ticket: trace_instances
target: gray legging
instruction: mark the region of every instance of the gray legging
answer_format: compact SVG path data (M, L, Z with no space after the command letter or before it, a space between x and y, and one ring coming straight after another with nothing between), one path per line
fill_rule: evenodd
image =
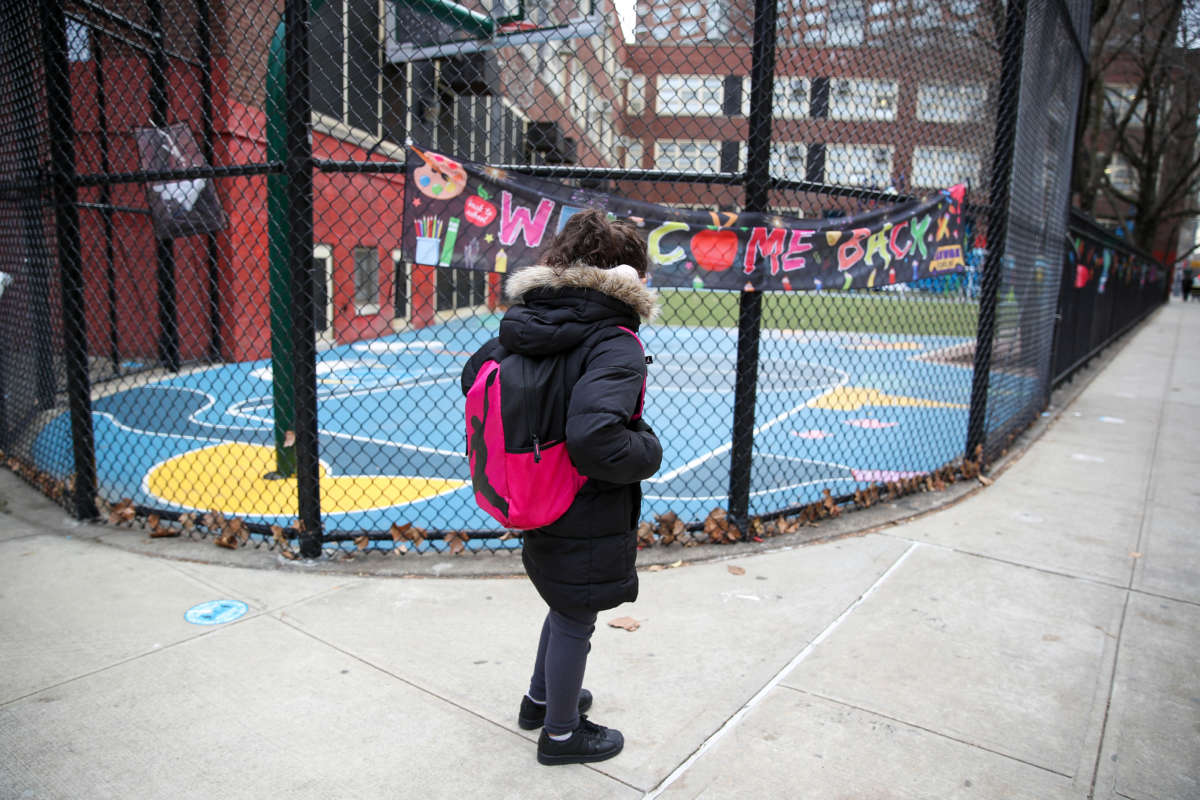
M548 612L542 627L529 693L530 698L546 700L545 730L548 734L559 735L571 732L579 725L578 700L590 646L590 638L595 629L596 613L583 610L559 611L552 609Z

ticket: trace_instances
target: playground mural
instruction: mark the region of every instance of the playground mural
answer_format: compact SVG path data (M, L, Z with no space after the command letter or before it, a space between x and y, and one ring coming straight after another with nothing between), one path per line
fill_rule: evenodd
M535 263L539 249L576 213L593 207L636 224L646 237L654 285L758 291L871 288L962 272L964 267L963 185L957 185L928 197L875 208L852 216L829 219L806 219L748 212L700 211L655 205L485 166L409 147L404 208L403 247L406 258L416 264L497 272Z

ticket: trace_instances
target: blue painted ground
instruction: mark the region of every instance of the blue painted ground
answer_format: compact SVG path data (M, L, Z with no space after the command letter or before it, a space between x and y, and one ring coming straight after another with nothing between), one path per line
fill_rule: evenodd
M963 454L971 371L938 358L968 340L943 337L768 331L761 341L751 513L761 513L818 499L826 487L837 495L884 480L938 468ZM457 377L469 354L496 332L497 316L465 319L321 352L318 369L321 460L330 475L392 475L470 480L464 452L463 402ZM271 378L269 361L216 366L108 395L93 402L100 493L110 500L127 497L147 506L181 509L188 507L151 493L146 478L157 465L193 450L228 442L270 446L272 442ZM727 505L733 401L735 330L647 326L641 333L652 363L644 413L664 444L664 464L658 475L645 483L644 519L671 509L684 519L701 519L715 507ZM496 524L475 506L469 486L409 503L325 514L327 531L387 530L394 521L435 529L493 529ZM37 436L33 454L40 468L63 479L72 471L66 415L50 422ZM235 509L251 520L288 525L290 517Z

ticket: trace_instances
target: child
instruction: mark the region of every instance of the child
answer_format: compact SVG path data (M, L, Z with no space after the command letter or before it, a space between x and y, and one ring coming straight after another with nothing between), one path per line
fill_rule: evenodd
M587 479L564 515L546 527L525 532L522 553L525 570L549 609L543 624L529 690L521 703L518 721L523 730L544 726L538 742L538 762L549 765L600 761L615 756L624 747L621 732L591 723L582 713L590 707L593 695L581 687L597 612L637 599L636 534L642 494L639 482L658 470L663 452L656 436L640 415L647 370L642 345L635 335L641 320L651 320L657 309L654 294L644 286L647 264L646 246L631 223L608 220L602 212L590 210L574 214L542 253L542 263L511 275L505 292L514 304L502 319L498 335L472 356L461 376L465 395L484 362L514 351L527 356L563 359L567 383L566 448L574 467Z

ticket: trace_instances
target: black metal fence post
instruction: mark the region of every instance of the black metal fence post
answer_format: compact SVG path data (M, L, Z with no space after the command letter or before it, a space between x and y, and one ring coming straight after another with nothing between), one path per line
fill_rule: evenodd
M49 0L42 16L47 113L50 142L52 191L55 216L55 232L61 281L65 369L70 412L74 465L71 511L77 519L96 517L95 497L97 484L91 408L83 270L75 177L75 136L71 102L70 69L67 52L66 20L60 0Z
M287 202L289 271L292 303L295 448L299 514L303 529L300 540L301 556L314 559L321 553L322 531L319 490L319 449L317 417L315 317L313 310L313 160L310 133L311 111L309 67L309 0L288 0L285 10L286 98L286 174L288 178Z
M178 371L180 364L180 350L176 282L176 266L173 239L158 238L156 242L159 334L158 359L171 372ZM162 0L147 0L153 39L150 73L149 97L151 106L150 121L154 127L163 128L167 127L169 108L167 78L167 59L165 46L164 13Z
M729 512L738 526L745 531L748 517L753 453L759 346L762 314L762 292L742 291L739 299L738 330L730 467ZM777 8L775 0L756 0L752 56L750 110L745 178L745 207L747 211L766 212L769 202L770 161Z
M1020 93L1027 0L1010 0L1007 9L1001 56L1001 75L998 88L997 118L994 141L987 237L988 247L982 274L978 323L965 452L965 458L973 458L976 450L981 444L986 451L987 399L996 323L997 303L1005 254L1005 242L1008 228L1011 182Z
M209 0L197 0L197 24L198 52L201 69L201 124L202 132L200 146L205 159L210 166L215 164L215 126L213 96L212 9ZM220 318L220 270L216 233L206 233L205 239L208 288L209 340L208 357L214 361L220 360L223 347Z
M53 267L47 239L41 185L43 178L39 144L44 134L38 121L41 117L40 93L36 85L35 64L40 43L45 68L47 54L42 43L35 42L37 8L31 3L14 3L22 12L22 18L6 20L3 33L8 39L4 47L13 54L12 84L17 104L9 111L19 126L19 134L14 138L17 176L31 185L38 185L38 191L26 190L21 193L20 205L22 220L25 267L30 285L29 299L34 330L35 370L35 395L37 406L42 409L53 408L57 386L55 371L56 352L50 303L52 291L51 272Z
M114 374L120 375L120 364L117 280L115 266L114 232L111 185L106 183L100 186L99 198L103 235L107 309L109 357ZM107 112L107 93L104 66L104 46L99 40L92 45L96 79L96 97L98 136L102 172L111 172L110 149Z

